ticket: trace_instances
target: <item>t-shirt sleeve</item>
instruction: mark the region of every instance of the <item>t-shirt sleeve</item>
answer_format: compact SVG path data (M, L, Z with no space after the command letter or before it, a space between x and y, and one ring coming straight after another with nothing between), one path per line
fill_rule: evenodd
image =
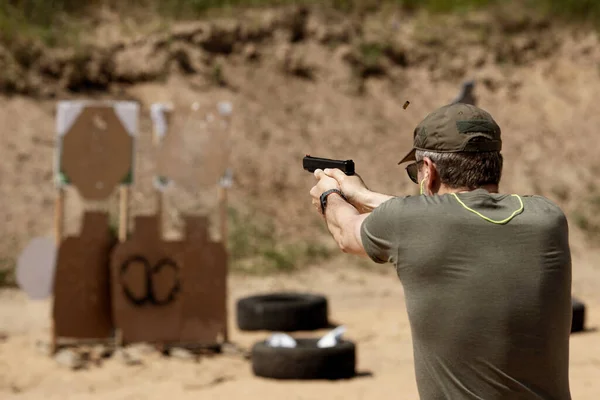
M397 219L393 217L400 211L402 198L393 198L383 203L371 212L371 213L363 222L360 230L362 243L366 253L374 262L381 264L388 263L396 263L398 255L398 248L395 228Z

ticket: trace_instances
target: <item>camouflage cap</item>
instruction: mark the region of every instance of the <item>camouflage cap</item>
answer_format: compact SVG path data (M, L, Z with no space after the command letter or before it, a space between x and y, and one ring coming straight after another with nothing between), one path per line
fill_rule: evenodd
M416 160L415 154L417 150L451 153L456 152L493 152L500 151L502 146L501 137L501 129L489 113L473 105L461 103L456 103L441 107L428 115L414 130L414 141L413 148L398 164Z

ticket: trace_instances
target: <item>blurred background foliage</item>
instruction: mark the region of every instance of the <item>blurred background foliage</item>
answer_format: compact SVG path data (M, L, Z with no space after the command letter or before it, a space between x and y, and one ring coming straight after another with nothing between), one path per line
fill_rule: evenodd
M79 18L101 7L121 12L134 13L138 11L153 13L167 19L188 19L201 17L212 11L218 10L222 11L242 7L265 7L291 5L317 5L321 7L328 7L344 12L367 11L378 7L385 3L396 6L407 11L418 11L422 10L434 13L459 12L485 7L493 6L508 2L504 0L130 0L124 1L117 0L0 0L0 34L11 37L33 31L42 36L57 35L64 27L66 20ZM549 13L557 17L578 22L593 23L600 27L600 1L594 0L511 0L511 3L522 3L537 10L541 13Z

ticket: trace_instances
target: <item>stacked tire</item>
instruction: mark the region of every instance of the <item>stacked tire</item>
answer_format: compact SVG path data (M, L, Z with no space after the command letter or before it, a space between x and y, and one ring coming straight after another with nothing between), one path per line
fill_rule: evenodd
M271 347L263 341L255 344L252 350L252 371L257 376L275 379L295 379L299 380L320 379L334 380L339 379L349 379L355 375L356 353L355 343L348 341L340 341L334 347L322 348L317 347L318 339L306 338L304 339L296 339L297 346L293 348L277 347Z
M324 296L306 293L273 293L253 296L240 299L237 304L237 321L239 329L243 331L257 331L261 330L283 332L310 331L326 328L328 324L328 302Z
M353 342L346 340L339 341L335 346L321 348L317 346L318 338L295 338L296 347L274 347L268 344L266 340L255 343L251 352L252 371L256 376L273 379L300 380L324 379L331 380L355 377L356 347ZM237 301L237 323L240 331L260 331L283 332L312 331L329 328L327 299L321 295L309 293L287 292L279 292L245 297Z

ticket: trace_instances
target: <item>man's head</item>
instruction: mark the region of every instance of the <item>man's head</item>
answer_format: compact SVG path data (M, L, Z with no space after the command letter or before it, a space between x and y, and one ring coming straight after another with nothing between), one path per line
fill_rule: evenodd
M412 180L422 185L424 192L435 193L443 191L472 190L481 187L497 187L500 181L503 162L501 151L501 129L489 113L472 105L458 103L441 107L430 114L415 128L413 149L398 164L413 161L406 169Z

